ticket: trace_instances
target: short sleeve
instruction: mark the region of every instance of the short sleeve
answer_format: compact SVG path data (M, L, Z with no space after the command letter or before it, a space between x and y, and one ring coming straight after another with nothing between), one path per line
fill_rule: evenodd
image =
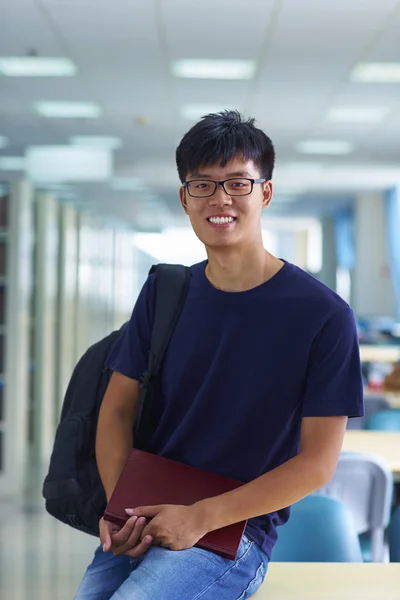
M349 306L332 315L325 323L315 338L310 355L302 411L302 417L325 416L340 416L359 417L364 415L362 377L357 329L353 312Z
M150 275L143 287L139 295L130 319L125 328L122 334L108 356L106 363L107 367L114 371L119 372L128 377L139 381L147 366L148 356L150 348L152 325L153 325L155 306L155 293L156 279L155 275Z

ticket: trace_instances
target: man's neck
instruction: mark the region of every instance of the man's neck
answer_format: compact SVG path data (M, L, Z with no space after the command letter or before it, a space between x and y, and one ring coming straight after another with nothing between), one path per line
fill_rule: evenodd
M240 252L231 250L223 252L208 250L208 263L206 269L206 275L211 284L216 288L222 291L231 292L240 292L249 290L261 285L270 279L283 267L284 263L272 255L262 247L257 249L253 248L247 250L241 249Z

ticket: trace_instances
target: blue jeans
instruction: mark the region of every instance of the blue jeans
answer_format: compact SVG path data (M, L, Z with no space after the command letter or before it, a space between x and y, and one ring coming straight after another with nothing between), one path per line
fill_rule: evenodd
M152 546L147 553L137 560L126 556L114 556L112 552L104 553L101 547L97 549L92 563L88 568L74 600L233 600L245 600L254 594L264 580L268 566L268 558L258 545L243 536L236 561L227 560L211 552L196 547L181 551L173 551L160 547Z

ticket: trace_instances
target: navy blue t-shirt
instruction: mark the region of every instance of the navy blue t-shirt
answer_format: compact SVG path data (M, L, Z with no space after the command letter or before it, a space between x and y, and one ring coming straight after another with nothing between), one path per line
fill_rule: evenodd
M192 266L188 296L165 357L158 407L159 423L151 442L151 451L159 455L245 482L250 481L277 467L299 453L301 417L344 416L357 417L363 415L362 380L356 327L352 310L337 294L288 261L277 274L262 285L245 292L224 292L212 287L205 274L206 261ZM154 274L149 277L140 294L128 326L108 359L108 367L138 381L146 368L155 304L156 278ZM269 557L277 537L276 526L285 523L289 516L289 507L248 521L247 536L260 545Z

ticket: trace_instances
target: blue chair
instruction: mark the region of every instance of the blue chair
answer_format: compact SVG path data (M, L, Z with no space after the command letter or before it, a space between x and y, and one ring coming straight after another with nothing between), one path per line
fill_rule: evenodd
M400 562L400 506L398 506L392 516L389 528L388 540L389 542L389 550L390 562Z
M351 514L345 504L340 501L330 497L316 494L312 494L292 506L290 519L287 524L278 528L278 540L272 552L271 560L285 562L363 562L362 554L358 537Z
M387 410L379 411L370 416L365 422L364 429L368 430L391 431L400 431L400 409L389 409Z

